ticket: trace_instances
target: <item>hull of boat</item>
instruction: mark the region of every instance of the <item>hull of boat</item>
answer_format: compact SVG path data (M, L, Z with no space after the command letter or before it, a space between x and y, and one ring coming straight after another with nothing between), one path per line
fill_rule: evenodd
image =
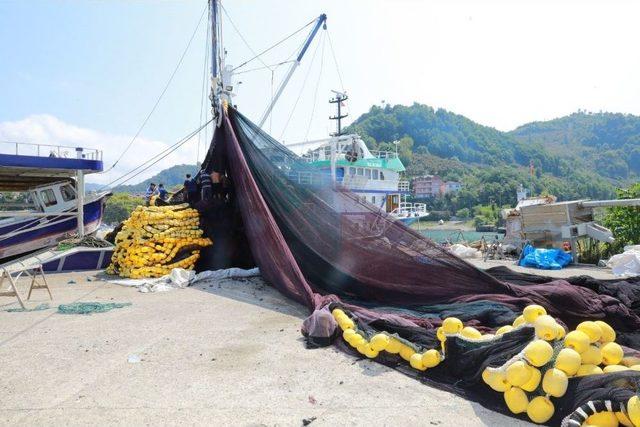
M77 229L77 218L73 216L57 217L55 213L49 216L38 218L27 218L23 221L19 221L4 225L0 225L0 259L33 251L55 245ZM84 205L84 225L86 235L96 231L101 223L104 211L106 196L99 198Z
M395 218L400 221L404 224L406 225L410 225L414 223L420 219L419 217L405 217L401 218Z

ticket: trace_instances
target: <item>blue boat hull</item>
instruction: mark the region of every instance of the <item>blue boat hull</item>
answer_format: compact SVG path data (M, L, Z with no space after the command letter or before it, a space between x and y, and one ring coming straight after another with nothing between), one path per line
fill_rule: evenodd
M77 218L73 216L56 218L56 213L52 215L35 219L31 218L5 225L0 227L0 259L52 246L72 233L77 229ZM90 233L96 230L101 223L104 212L105 201L107 196L105 196L85 204L83 221L86 232ZM47 224L36 229L30 230L40 224ZM4 238L11 233L16 233L12 237Z

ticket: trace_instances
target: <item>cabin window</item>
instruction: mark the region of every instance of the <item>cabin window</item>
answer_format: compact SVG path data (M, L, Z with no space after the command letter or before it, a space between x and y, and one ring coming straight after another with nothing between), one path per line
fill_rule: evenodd
M379 171L377 169L373 169L375 170L372 170L372 177L374 180L378 180L379 178Z
M385 179L384 176L383 172L381 170L380 173L380 180L384 180Z
M349 175L354 176L356 173L356 169L353 167L349 167Z
M57 199L56 201L55 195L52 189L45 189L47 190L40 191L40 195L45 206L47 207L52 206L57 204Z
M364 175L364 171L363 168L357 168L357 175L362 176Z
M62 198L65 202L73 200L75 200L76 197L75 192L71 185L68 184L61 187L60 190L62 197Z
M365 169L365 176L367 179L371 179L371 169Z
M372 196L371 199L372 204L375 204L376 202L376 197L374 196Z

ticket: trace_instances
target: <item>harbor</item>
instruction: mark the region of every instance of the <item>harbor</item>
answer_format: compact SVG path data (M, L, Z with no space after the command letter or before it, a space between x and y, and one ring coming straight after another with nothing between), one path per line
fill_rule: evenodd
M4 424L49 424L86 425L87 420L102 424L148 424L208 423L212 418L224 424L236 424L240 413L243 425L302 425L304 420L314 419L314 425L365 424L379 425L405 423L447 426L513 425L524 426L531 424L508 418L447 392L425 387L395 370L348 355L331 348L306 351L299 327L307 312L303 306L286 300L260 278L218 281L165 293L140 293L136 289L103 282L101 271L53 274L48 276L54 302L50 301L45 291L36 292L30 306L48 304L50 309L27 312L6 312L16 304L3 301L0 310L0 354L6 369L0 390L5 397L0 405L0 421ZM125 302L132 305L101 314L73 315L57 313L56 306L80 301ZM249 392L237 384L256 384ZM357 402L348 396L358 395Z
M570 56L560 43L541 44L535 13L565 18L545 31L555 40L567 40L567 29L581 38L577 46L638 38L630 4L616 14L619 23L593 40L592 28L603 23L601 11L585 5L582 20L564 6L420 3L371 3L364 12L354 2L262 3L204 0L191 2L41 4L0 4L0 27L9 29L10 41L0 38L0 48L19 60L0 72L0 83L13 105L0 111L0 359L2 367L0 421L4 425L344 425L640 427L640 108L605 85L616 76L583 63L585 55ZM554 86L564 70L574 70L565 87L584 76L607 95L603 110L596 92ZM26 16L48 16L37 25L47 37L32 38L24 33ZM530 45L557 55L555 76L539 72L548 59ZM503 15L515 20L517 29L505 38ZM45 49L37 69L23 55ZM481 52L490 75L470 65ZM417 40L429 41L422 54L416 55ZM599 107L599 112L582 109L577 100ZM526 61L528 66L513 74L510 65Z

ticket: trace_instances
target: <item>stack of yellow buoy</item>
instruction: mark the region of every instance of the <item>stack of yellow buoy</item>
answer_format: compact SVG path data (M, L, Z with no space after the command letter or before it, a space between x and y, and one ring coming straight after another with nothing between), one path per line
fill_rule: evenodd
M139 278L160 277L169 273L174 268L192 269L199 257L201 248L212 244L210 239L202 237L203 232L199 227L199 213L194 209L189 208L187 203L182 205L137 207L128 219L124 222L122 230L117 234L115 242L116 246L112 256L111 263L105 271L109 274L117 274L122 277Z
M343 332L342 335L345 341L352 347L365 356L372 359L378 356L381 351L385 351L391 354L397 354L406 361L415 369L422 371L435 367L443 360L440 352L434 349L430 349L423 351L416 346L404 340L386 333L378 333L369 337L362 331L358 330L354 321L340 308L336 308L331 311L334 318Z
M614 342L616 336L615 332L607 323L600 321L586 321L579 324L575 330L568 333L540 305L530 305L525 308L522 315L517 318L512 325L503 326L496 331L496 335L502 335L524 325L534 326L536 338L527 345L521 353L499 368L486 368L482 376L484 381L493 389L504 394L504 399L510 411L517 414L526 412L529 418L535 423L544 423L552 417L555 410L551 397L563 397L566 392L569 377L607 373L630 369L640 370L640 360L633 358L625 359L622 347ZM608 416L601 413L593 415L594 419L587 419L588 425L601 425L602 419L608 417L616 420L626 418L624 414L611 412ZM534 397L530 402L527 394L536 391L541 387L545 395Z

